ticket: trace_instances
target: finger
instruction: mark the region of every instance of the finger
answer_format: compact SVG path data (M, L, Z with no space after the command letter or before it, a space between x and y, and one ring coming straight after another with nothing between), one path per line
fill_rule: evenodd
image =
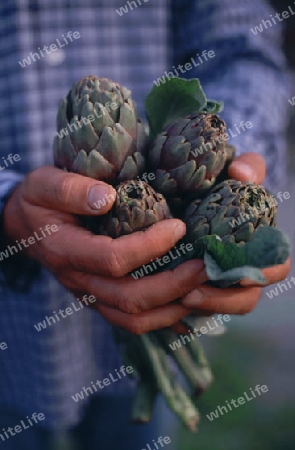
M185 324L180 321L170 327L176 334L180 335L184 335L189 333L189 327L185 325Z
M266 279L268 284L272 284L280 281L285 279L290 271L291 267L291 261L289 257L288 260L283 264L277 265L269 268L263 269L262 268L262 273L263 273Z
M71 268L79 272L89 272L114 277L120 277L125 275L144 264L148 264L153 260L163 255L167 252L184 236L186 229L185 224L181 221L177 219L169 219L158 222L144 231L135 233L115 239L105 236L97 236L78 226L65 224L59 225L58 232L50 242L50 256L54 253L56 262L61 261L64 267L66 261Z
M203 269L203 261L199 260L192 260L181 265L172 271L168 271L139 279L135 280L131 277L125 277L118 280L114 280L110 278L87 276L84 278L83 283L92 294L99 297L101 301L109 306L120 310L129 314L134 314L161 306L173 301L185 295L194 289L199 284L198 277L198 273Z
M22 185L22 194L27 201L35 205L41 206L59 211L76 214L95 215L99 215L104 214L111 209L116 197L116 192L113 187L103 182L77 174L66 172L51 166L44 166L34 171L26 177Z
M287 276L290 271L291 265L291 261L289 257L288 260L283 264L277 265L269 268L263 269L262 270L263 275L265 276L266 280L265 286L271 284L276 283L282 280L285 280ZM257 285L253 280L247 279L240 281L240 286L257 286Z
M249 152L250 153L245 153L235 158L233 162L229 166L228 171L229 177L241 181L250 181L254 183L260 184L264 181L266 174L266 167L264 159L257 153Z
M125 313L100 304L94 304L94 308L100 312L105 319L113 325L123 328L134 334L139 335L155 330L167 327L189 315L191 311L179 304L172 304L160 307L151 311L140 312L139 314L131 315Z
M205 310L211 314L219 313L226 314L243 314L251 312L255 307L261 295L261 288L256 287L228 288L220 289L202 285L190 293L184 298L183 298L181 303L188 308L194 308L198 310Z

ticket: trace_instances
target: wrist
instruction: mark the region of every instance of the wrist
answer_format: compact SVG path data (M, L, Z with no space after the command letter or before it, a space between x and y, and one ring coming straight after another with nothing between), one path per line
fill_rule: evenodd
M6 196L0 216L0 283L12 290L18 292L29 292L34 282L39 279L41 272L41 267L39 263L30 257L24 252L17 251L17 241L22 235L23 224L20 203L18 200L19 192L19 183L17 183Z
M19 184L23 180L24 176L15 172L9 171L8 170L1 174L0 183L0 238L1 244L3 239L7 240L6 239L8 231L7 224L5 216L6 216L6 210L4 214L8 201ZM5 238L4 236L5 233Z
M12 242L14 234L14 228L18 222L15 218L15 216L12 211L12 206L13 204L12 199L15 195L18 188L18 184L8 191L4 198L2 198L2 212L0 215L0 223L1 243L1 247L5 247Z

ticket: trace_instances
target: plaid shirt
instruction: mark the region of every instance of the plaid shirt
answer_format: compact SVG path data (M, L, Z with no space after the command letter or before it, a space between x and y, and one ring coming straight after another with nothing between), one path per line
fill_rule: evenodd
M89 74L111 78L132 89L134 98L143 114L143 99L158 78L180 64L184 64L204 50L215 52L215 57L194 68L182 76L200 78L208 97L224 101L226 106L223 117L232 128L241 121L251 121L254 127L231 140L239 152L257 151L267 159L269 173L268 184L274 188L284 176L284 128L286 120L289 81L281 48L281 25L277 24L256 35L249 30L274 13L265 2L254 0L199 0L155 0L131 2L124 4L125 0L71 0L11 0L0 4L0 90L1 94L0 113L1 156L5 158L11 153L20 155L21 161L0 172L0 197L3 205L8 194L26 173L45 164L52 164L52 146L58 102L67 92L72 83ZM18 411L25 416L35 411L45 413L44 426L59 428L73 426L81 419L87 400L75 403L70 397L121 366L121 361L112 339L111 328L95 311L84 309L39 332L33 326L60 309L69 307L74 297L62 287L49 272L42 269L41 278L33 284L28 293L16 292L8 286L1 287L0 316L0 342L6 342L8 349L0 351L0 408ZM18 62L46 46L63 40L68 31L79 32L81 37L48 55L37 57L24 67ZM126 379L100 390L100 394L125 391L129 385Z

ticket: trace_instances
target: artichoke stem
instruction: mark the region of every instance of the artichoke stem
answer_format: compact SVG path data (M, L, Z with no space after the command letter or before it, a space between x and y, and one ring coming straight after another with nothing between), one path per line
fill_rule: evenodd
M167 360L167 356L164 350L160 345L155 333L147 333L140 337L145 349L145 350L149 357L152 365L159 390L160 390L165 398L168 405L181 420L190 431L195 431L199 418L199 413L193 403L182 388L176 381Z
M208 389L214 380L214 378L208 361L204 351L197 337L196 338L195 340L191 340L186 344L187 346L188 351L190 352L192 357L199 366L202 372L204 379L206 382L204 386L204 389L198 392L198 391L195 392L195 396L196 396L200 395L203 391L204 390Z
M151 419L154 407L158 392L157 386L152 382L142 377L138 382L134 398L133 399L132 411L131 420L137 423L148 423Z
M209 387L211 381L211 377L208 381L208 368L206 365L204 368L203 364L199 364L199 359L193 358L193 354L184 346L179 347L175 350L172 350L169 345L170 344L178 339L178 335L170 328L159 330L158 333L162 342L166 350L174 359L193 389L193 394L195 395L200 393L204 391Z

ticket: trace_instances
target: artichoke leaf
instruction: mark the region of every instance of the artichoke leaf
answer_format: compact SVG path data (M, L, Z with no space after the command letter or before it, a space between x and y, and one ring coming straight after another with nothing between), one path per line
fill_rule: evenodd
M67 128L68 124L67 111L67 105L68 107L67 98L65 97L60 100L57 116L56 121L56 126L57 130L61 131L62 129Z
M269 267L280 264L284 264L290 255L290 241L287 235L277 228L260 226L256 231L251 241L240 245L233 242L223 242L218 235L208 235L197 239L193 243L186 238L186 243L190 242L194 246L193 251L188 252L165 266L165 270L172 270L180 264L193 258L203 258L206 270L209 280L213 281L217 281L221 288L237 283L245 278L250 279L261 284L265 284L265 279L260 269Z
M90 151L89 156L84 150L80 150L75 160L74 160L72 168L73 172L99 180L107 182L111 181L115 175L115 169L100 153L95 150Z
M105 107L101 104L97 102L96 102L93 107L93 111L91 114L95 116L94 122L93 123L93 127L97 135L100 136L102 133L104 128L108 126L109 127L113 127L114 123L107 108Z
M190 155L191 149L191 144L185 141L185 138L182 136L172 136L167 138L163 146L163 150L161 160L161 167L165 167L166 170L173 169L185 164L188 160Z
M223 102L219 102L212 100L207 100L207 103L203 111L209 114L214 114L219 113L223 111L224 106Z
M96 148L99 153L112 164L117 168L118 172L121 170L128 155L132 154L132 150L135 144L134 143L131 136L127 132L120 124L115 124L113 128L109 127L104 128L98 145Z
M99 140L99 138L95 132L90 121L86 117L82 117L79 121L77 116L74 116L69 125L71 128L70 136L73 146L78 149L84 149L88 152L96 146Z
M237 283L245 278L250 279L257 283L262 285L265 284L266 280L262 273L260 269L253 267L245 265L241 267L237 267L223 272L216 262L216 260L205 250L204 260L207 274L210 280L220 282L220 287L226 287Z
M133 105L131 101L123 103L120 108L120 115L119 122L124 129L128 132L133 139L136 139L137 135L137 117L134 113L135 106Z
M136 152L131 156L127 157L118 177L118 182L137 179L135 178L144 171L144 168L145 160L141 153L137 152Z
M155 175L155 180L151 183L153 187L154 187L156 191L161 191L163 195L169 197L176 193L177 191L177 184L174 178L171 177L169 172L166 172L162 170L156 170Z
M265 279L260 269L270 267L276 265L285 263L290 254L290 242L288 237L279 229L272 227L260 227L254 234L252 240L242 245L231 243L224 243L215 235L209 236L199 239L204 241L205 245L204 262L205 262L207 274L210 280L217 281L222 281L223 286L232 284L240 281L245 278L250 279L261 284L265 283Z
M55 135L54 142L54 161L56 166L63 169L72 166L73 162L76 157L77 153L71 142L69 135L66 135L61 138Z
M203 91L199 79L184 80L176 77L169 80L165 80L164 84L158 86L154 86L146 99L145 105L151 132L151 138L153 138L167 125L174 120L190 114L200 112L206 107L207 101L206 97Z

